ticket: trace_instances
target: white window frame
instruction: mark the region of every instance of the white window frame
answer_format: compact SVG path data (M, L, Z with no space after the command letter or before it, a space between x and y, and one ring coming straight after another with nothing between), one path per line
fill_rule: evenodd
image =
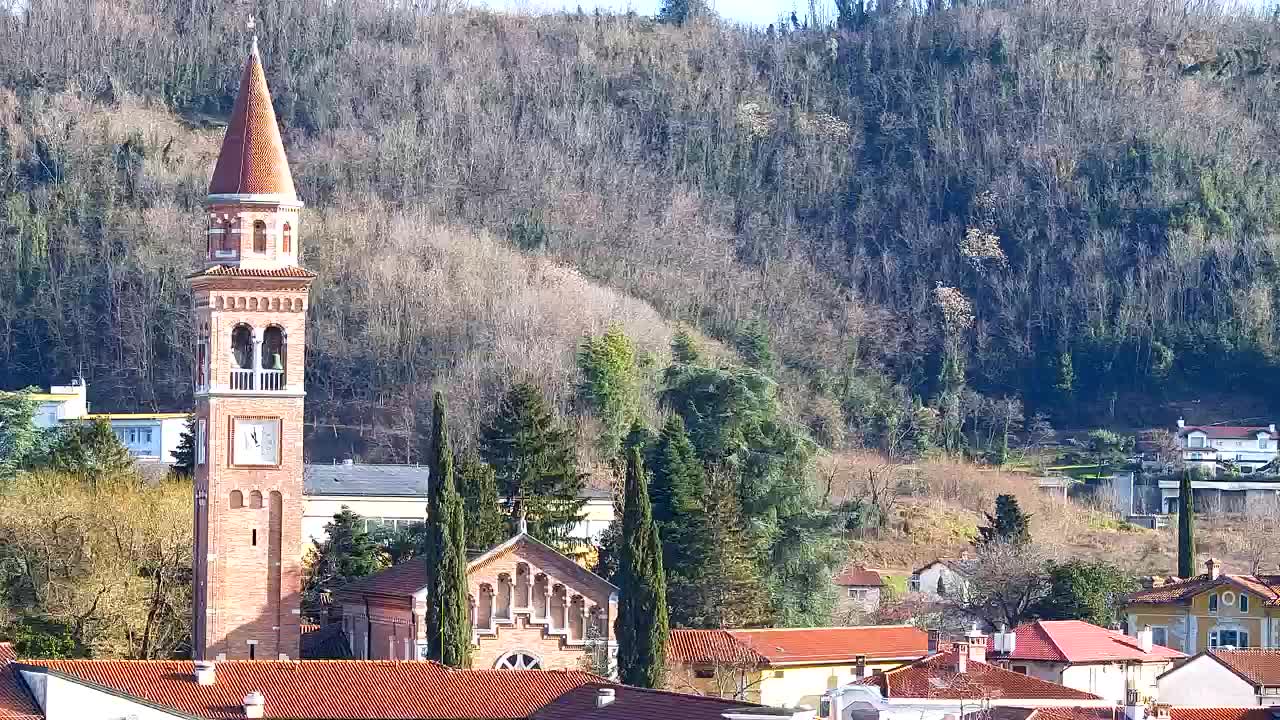
M195 444L195 461L197 466L203 466L206 461L206 420L200 417L197 421Z
M1193 448L1204 448L1206 445L1206 437L1198 435L1188 436L1188 447Z
M1233 626L1212 629L1209 635L1209 648L1215 648L1229 645L1236 648L1249 648L1249 631ZM1228 644L1222 642L1222 635L1226 633L1234 633L1236 642Z
M1241 612L1249 612L1249 603L1248 594L1243 591L1239 593L1238 600L1238 607Z
M1168 646L1168 626L1164 625L1151 625L1152 635L1153 645ZM1157 641L1157 632L1160 636Z
M1219 611L1220 603L1219 594L1215 592L1209 596L1208 605L1208 612L1212 615L1216 615Z

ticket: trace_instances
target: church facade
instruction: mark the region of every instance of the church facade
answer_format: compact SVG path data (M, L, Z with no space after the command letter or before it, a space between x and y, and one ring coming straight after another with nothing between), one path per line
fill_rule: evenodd
M601 663L617 649L610 632L617 613L617 588L553 549L523 532L489 550L470 558L467 571L473 639L473 668L581 670L590 654ZM352 657L364 659L419 659L426 654L427 568L423 561L414 559L355 582L335 592L334 600L341 604L343 628Z
M190 276L197 333L194 368L195 412L195 521L193 655L198 660L298 658L299 651L299 599L302 577L303 430L305 329L309 285L315 275L300 266L298 201L255 41L242 73L240 87L208 191L206 239L203 267Z

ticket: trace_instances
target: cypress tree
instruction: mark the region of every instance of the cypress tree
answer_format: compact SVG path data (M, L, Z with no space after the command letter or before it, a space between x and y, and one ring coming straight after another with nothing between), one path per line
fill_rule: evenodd
M993 542L1003 542L1017 544L1027 543L1031 538L1029 524L1031 516L1021 511L1015 495L1002 494L997 497L995 515L986 514L990 526L978 528L980 534L975 544L982 545Z
M619 560L619 583L622 591L615 628L619 646L618 653L619 676L622 683L639 687L656 688L664 685L666 647L669 629L665 582L659 533L653 521L641 456L638 447L628 450L621 554Z
M1195 556L1193 498L1190 473L1184 469L1180 483L1178 521L1178 576L1182 578L1188 578L1196 575Z
M481 456L493 467L500 490L505 494L508 508L520 507L526 512L530 535L553 546L564 547L569 544L569 534L582 518L584 477L579 473L573 435L558 423L538 388L530 383L521 383L512 387L503 398L496 414L482 430Z
M428 538L426 559L429 576L428 631L429 654L431 658L451 667L464 668L470 665L471 637L466 572L465 542L466 538L463 502L455 484L452 453L447 429L445 399L438 390L434 395L433 414L433 439L430 450L430 490L428 516Z

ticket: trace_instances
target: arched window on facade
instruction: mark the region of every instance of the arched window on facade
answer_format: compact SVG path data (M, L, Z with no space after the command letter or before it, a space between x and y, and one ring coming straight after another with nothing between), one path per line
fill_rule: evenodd
M255 509L261 509L263 506L263 497L261 491L255 490L250 493L250 508Z
M268 327L264 332L260 360L263 371L263 390L280 390L284 388L284 382L286 362L284 335L282 328L273 325Z
M282 229L282 252L289 255L292 251L292 229L290 223L284 223Z
M230 494L230 509L238 509L243 507L243 495L241 491L237 490L233 490Z
M495 664L495 669L533 670L538 670L542 669L541 663L539 659L531 653L520 651L515 651L507 654L499 658Z
M195 386L199 389L207 388L209 379L208 368L208 326L205 324L201 324L199 332L196 361L195 376Z
M245 324L239 324L233 329L231 339L231 356L230 385L232 390L253 390L254 335L252 328Z
M260 254L265 254L267 250L266 227L265 222L258 220L253 222L253 252Z

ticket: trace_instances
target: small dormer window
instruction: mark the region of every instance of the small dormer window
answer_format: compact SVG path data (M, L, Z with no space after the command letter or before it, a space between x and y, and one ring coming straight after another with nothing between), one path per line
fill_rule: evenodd
M265 254L267 250L266 227L265 222L259 220L254 222L253 227L253 252L260 254Z
M1188 438L1189 443L1189 447L1196 448L1201 448L1205 447L1205 437L1201 435L1193 435Z

